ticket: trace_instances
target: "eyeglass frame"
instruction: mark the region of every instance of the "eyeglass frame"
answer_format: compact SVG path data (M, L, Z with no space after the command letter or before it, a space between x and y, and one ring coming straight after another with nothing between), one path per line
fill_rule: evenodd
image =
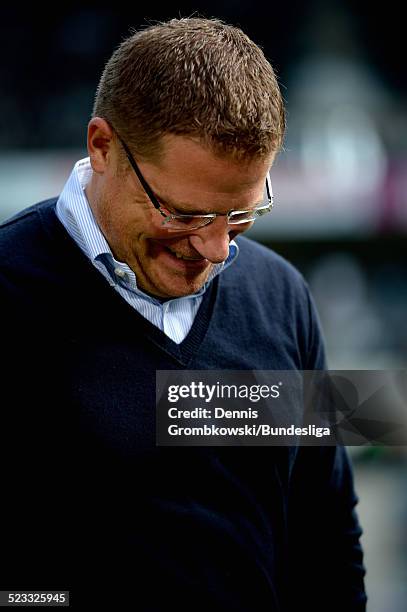
M255 212L267 209L263 214L270 213L273 207L273 192L269 172L266 176L266 188L268 200L268 204L259 206L252 209L240 210L231 210L225 213L189 214L177 213L166 214L162 208L162 206L148 183L144 177L136 161L130 151L128 146L116 131L117 136L133 169L150 201L154 207L164 218L163 225L177 218L200 219L207 219L207 222L195 228L189 228L181 229L168 227L164 228L168 231L174 231L179 232L202 228L214 221L217 216L226 216L228 224L235 225L254 222L261 214L257 215L254 219L235 221L230 220L233 214L240 214L250 212Z

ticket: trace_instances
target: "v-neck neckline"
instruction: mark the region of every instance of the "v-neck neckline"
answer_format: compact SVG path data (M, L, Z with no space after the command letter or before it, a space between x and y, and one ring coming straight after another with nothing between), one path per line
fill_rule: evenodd
M86 276L83 286L89 289L89 285L93 283L96 291L107 293L107 299L111 299L122 312L121 322L131 334L143 333L159 348L165 352L185 368L191 362L198 351L208 330L215 307L219 288L220 277L218 274L211 282L203 295L201 303L190 330L182 342L178 344L170 338L160 329L144 317L121 296L115 289L111 287L101 273L95 267L68 233L56 215L56 202L52 201L37 210L49 237L52 242L58 241L58 251L61 251L61 240L69 252L69 269L74 270L73 275L82 273ZM129 320L128 324L124 323L125 318Z

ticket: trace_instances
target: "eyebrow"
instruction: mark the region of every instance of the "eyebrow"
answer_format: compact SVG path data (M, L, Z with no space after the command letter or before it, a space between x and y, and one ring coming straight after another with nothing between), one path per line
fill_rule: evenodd
M207 211L197 209L193 209L189 208L193 205L186 203L179 203L181 202L174 203L170 198L162 196L155 192L154 193L157 199L161 204L168 206L176 212L183 214L211 214Z
M167 197L160 196L158 193L154 192L155 196L160 203L173 209L175 213L184 214L196 215L200 215L213 214L213 211L210 211L201 209L188 209L192 205L185 203L181 203L177 202L177 205L173 202ZM251 210L265 203L263 199L252 206L246 209L239 208L234 210ZM181 209L184 208L184 210Z

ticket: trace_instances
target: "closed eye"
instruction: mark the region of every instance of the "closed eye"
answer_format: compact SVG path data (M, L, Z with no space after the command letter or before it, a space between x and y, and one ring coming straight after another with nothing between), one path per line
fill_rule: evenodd
M200 210L191 210L190 208L186 210L182 210L173 205L167 202L162 198L156 194L155 195L161 206L170 214L176 215L187 216L191 215L196 216L204 216L216 214L218 216L227 216L231 212L234 214L246 214L251 213L262 207L263 201L258 202L252 207L247 209L243 209L228 211L228 213L214 213L210 211Z

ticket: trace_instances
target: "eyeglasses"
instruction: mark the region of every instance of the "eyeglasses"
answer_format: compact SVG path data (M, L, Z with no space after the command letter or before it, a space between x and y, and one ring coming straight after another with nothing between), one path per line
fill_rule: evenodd
M168 231L188 231L198 229L207 225L214 221L217 216L226 216L228 224L233 225L243 224L252 222L271 211L273 207L273 195L271 181L267 173L265 189L265 200L267 203L248 210L232 210L226 213L190 214L173 213L160 203L149 185L143 176L128 147L121 137L117 135L126 153L128 159L142 186L153 205L164 218L162 223Z

